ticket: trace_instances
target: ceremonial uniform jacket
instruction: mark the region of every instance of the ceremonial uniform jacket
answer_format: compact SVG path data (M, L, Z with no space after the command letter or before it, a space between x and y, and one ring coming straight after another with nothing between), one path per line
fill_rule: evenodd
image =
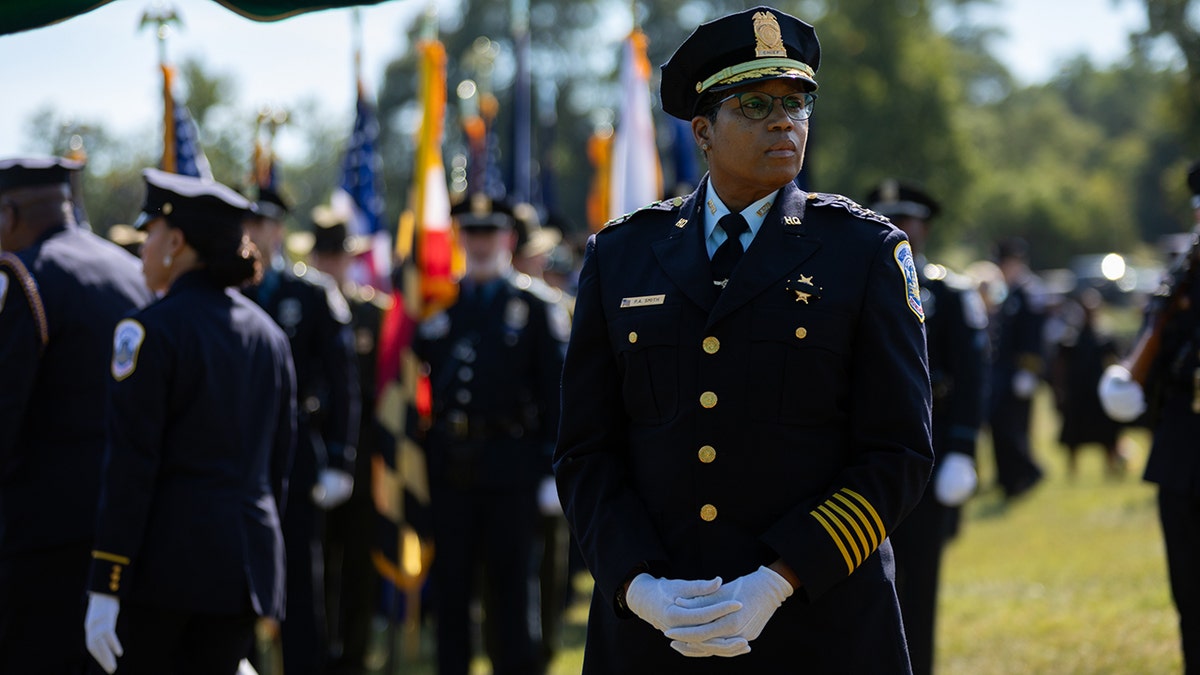
M89 591L112 594L136 604L210 613L239 613L250 607L261 616L282 617L284 595L284 552L280 521L295 432L295 381L287 339L268 316L239 292L220 288L202 271L192 271L177 279L163 299L117 324L113 339L112 380L109 390L108 440Z
M1200 452L1195 445L1200 433L1200 313L1200 285L1197 281L1200 271L1193 265L1187 287L1188 306L1174 313L1163 329L1161 345L1148 379L1147 396L1151 408L1147 415L1152 425L1153 441L1144 476L1147 481L1158 484L1162 490L1195 498L1200 497Z
M1012 382L1017 370L1025 369L1040 377L1044 375L1045 361L1045 348L1043 331L1045 322L1045 290L1040 279L1031 273L1010 286L993 325L994 332L993 379L991 384L996 396L1012 397Z
M360 421L360 398L352 319L346 300L331 278L312 268L302 267L303 275L286 268L268 270L259 286L245 289L244 293L267 311L289 338L297 382L298 430L303 437L298 440L292 487L306 493L322 468L342 469L353 475Z
M933 397L933 441L938 458L949 452L956 452L975 458L977 435L985 417L989 359L989 347L987 311L978 292L969 281L939 266L932 266L938 272L932 279L926 272L930 267L921 265L922 304L925 311L929 366Z
M725 289L716 295L703 238L705 180L695 193L647 207L595 234L588 242L563 377L563 415L555 460L558 487L566 515L595 580L584 669L588 673L907 672L908 666L886 537L920 498L931 469L930 390L917 278L906 237L886 220L840 196L802 192L791 183L782 188ZM746 656L689 660L670 649L667 637L617 604L617 589L639 569L668 578L733 580L781 557L804 584L776 612Z
M425 441L430 481L451 481L463 489L483 486L533 488L551 473L551 459L559 418L559 386L570 319L560 304L527 275L514 273L497 279L472 291L464 284L455 305L423 322L418 328L413 347L415 355L428 364L432 399L432 421Z
M110 360L112 329L125 314L151 301L138 260L113 244L81 228L64 224L47 232L37 243L19 252L0 254L0 556L68 543L90 541L94 529L99 470L104 450L104 400Z

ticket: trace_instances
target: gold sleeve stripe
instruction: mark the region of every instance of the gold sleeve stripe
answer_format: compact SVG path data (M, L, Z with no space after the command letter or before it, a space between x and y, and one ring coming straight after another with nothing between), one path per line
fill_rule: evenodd
M881 540L887 538L886 530L879 515L870 503L863 496L848 488L843 488L842 491L858 500L869 514L877 527Z
M859 509L857 505L838 492L834 497L841 502L850 510L853 512L858 522L862 523L863 527L870 536L870 544L868 548L872 551L878 548L880 540L877 536L876 530L871 525L865 514ZM863 543L867 548L867 542L864 536Z
M867 537L859 526L855 518L831 501L827 501L827 506L841 516L853 529L856 536L852 543L857 542L856 551L860 549L866 556L876 548L868 545ZM862 561L862 556L858 560L859 565Z
M131 561L128 557L122 556L115 554L94 550L93 549L92 554L93 559L98 559L125 565L129 565Z
M850 549L853 553L854 563L855 567L861 564L863 559L862 553L853 536L842 522L829 508L827 504L823 504L817 508L828 518L841 534L841 540L844 544L848 544Z
M821 514L815 510L809 513L823 526L839 549L843 556L848 568L848 574L853 572L855 567L848 551L832 527Z

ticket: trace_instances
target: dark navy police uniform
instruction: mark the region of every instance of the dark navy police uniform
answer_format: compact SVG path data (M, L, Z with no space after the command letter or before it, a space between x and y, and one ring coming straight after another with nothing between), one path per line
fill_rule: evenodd
M0 587L0 673L80 672L86 662L82 631L86 585L104 445L104 403L113 328L123 315L151 301L138 261L123 250L72 223L60 222L51 225L36 243L22 250L0 254ZM11 160L0 164L0 193L19 184L65 184L79 166L63 160L47 161Z

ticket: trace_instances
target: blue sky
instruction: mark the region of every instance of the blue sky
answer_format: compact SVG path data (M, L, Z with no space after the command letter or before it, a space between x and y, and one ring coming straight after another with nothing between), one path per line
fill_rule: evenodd
M60 114L72 114L82 121L97 121L121 136L157 128L161 108L160 77L157 71L157 42L151 29L137 29L143 11L153 6L151 0L119 0L60 24L0 38L0 88L4 101L0 108L0 157L28 153L32 148L23 136L28 119L40 108L50 105ZM291 104L303 98L317 98L322 109L351 123L354 91L351 53L352 11L331 10L303 15L275 23L256 23L243 18L209 0L172 0L185 24L168 40L168 56L173 62L196 56L214 72L230 75L238 83L237 98L250 108ZM994 8L979 12L980 19L1007 30L1009 38L996 42L997 53L1023 83L1047 80L1064 59L1085 52L1098 64L1107 64L1125 56L1128 34L1145 26L1144 11L1141 0L997 0ZM413 14L429 6L424 0L391 0L378 5L362 7L364 80L372 91L378 91L386 64L404 48L402 28ZM442 0L443 14L454 11L454 0Z

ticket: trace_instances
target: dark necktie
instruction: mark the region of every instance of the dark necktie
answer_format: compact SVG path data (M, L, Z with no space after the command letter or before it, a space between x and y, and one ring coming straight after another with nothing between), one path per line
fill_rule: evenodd
M716 225L726 233L727 238L716 250L711 261L711 268L714 284L723 289L737 263L743 255L744 250L739 236L749 229L748 222L738 213L731 213L722 217Z

